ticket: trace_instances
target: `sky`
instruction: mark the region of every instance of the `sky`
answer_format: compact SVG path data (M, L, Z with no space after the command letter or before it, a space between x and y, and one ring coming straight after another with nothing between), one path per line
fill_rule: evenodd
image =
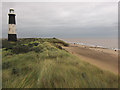
M3 2L2 5L2 36L3 38L7 38L8 32L8 14L9 8L14 8L16 15L16 22L17 34L18 38L23 38L27 37L32 38L49 37L66 38L112 38L117 37L118 31L118 3L114 2Z

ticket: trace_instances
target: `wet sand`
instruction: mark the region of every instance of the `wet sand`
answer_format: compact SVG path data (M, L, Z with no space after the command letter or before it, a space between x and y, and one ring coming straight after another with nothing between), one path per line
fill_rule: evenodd
M74 44L76 45L72 44L68 47L63 47L64 49L75 55L81 59L82 60L90 63L91 64L92 64L104 70L107 70L113 72L114 74L118 74L118 51L108 49L104 48L92 47L82 45Z

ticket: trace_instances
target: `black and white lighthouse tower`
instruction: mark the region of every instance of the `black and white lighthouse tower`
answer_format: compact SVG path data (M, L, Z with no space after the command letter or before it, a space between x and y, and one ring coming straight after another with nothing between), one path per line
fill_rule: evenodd
M16 14L15 15L14 10L15 9L11 8L10 7L8 15L9 17L8 25L9 23L8 28L8 41L17 41L16 27L16 22L15 18Z

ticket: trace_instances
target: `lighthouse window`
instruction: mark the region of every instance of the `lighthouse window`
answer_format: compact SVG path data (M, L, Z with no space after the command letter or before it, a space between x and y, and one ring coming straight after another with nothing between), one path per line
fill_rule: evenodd
M10 13L14 13L14 10L10 10Z

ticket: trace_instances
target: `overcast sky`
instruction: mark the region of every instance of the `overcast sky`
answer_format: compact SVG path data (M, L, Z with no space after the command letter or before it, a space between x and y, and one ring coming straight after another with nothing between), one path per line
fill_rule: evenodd
M85 2L43 2L39 2L35 3L31 2L16 2L18 3L12 2L11 3L5 2L7 3L4 2L2 6L2 36L7 38L8 30L8 12L9 8L14 8L15 12L18 15L16 16L17 22L17 33L18 37L32 37L30 38L37 37L48 37L67 38L79 38L83 37L90 38L96 38L101 37L105 38L110 37L117 37L118 25L117 27L118 19L118 8L117 3L103 2L104 3L99 2L95 3L96 2L89 2L91 3Z

